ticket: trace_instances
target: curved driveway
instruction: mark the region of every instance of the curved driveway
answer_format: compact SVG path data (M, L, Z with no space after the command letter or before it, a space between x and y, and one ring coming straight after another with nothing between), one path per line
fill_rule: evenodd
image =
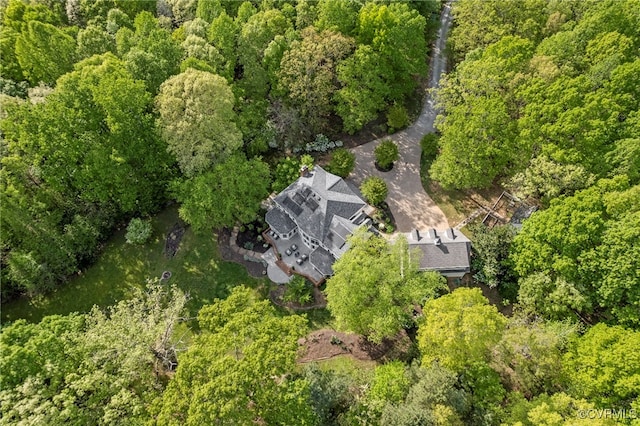
M387 200L396 222L398 232L408 232L414 229L425 229L429 228L444 229L449 226L447 219L441 210L423 189L420 177L420 160L421 152L420 141L423 135L434 131L434 123L437 113L435 109L431 95L427 94L422 111L416 122L404 130L359 146L351 150L356 156L356 165L350 177L358 186L367 176L380 176L386 181L389 191ZM451 22L450 6L447 2L443 10L440 21L440 28L430 62L430 73L429 88L434 88L438 86L441 74L445 71L446 63L444 52L447 35ZM379 172L374 166L374 149L381 141L390 139L396 142L399 148L400 158L390 172Z

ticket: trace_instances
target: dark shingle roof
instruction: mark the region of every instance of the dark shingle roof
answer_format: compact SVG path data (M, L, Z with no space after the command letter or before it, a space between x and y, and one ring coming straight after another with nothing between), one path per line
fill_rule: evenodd
M268 223L270 227L280 234L285 234L292 230L295 226L295 224L284 212L277 208L275 208L268 211L265 217L266 222Z
M347 184L339 177L329 173L317 165L312 171L301 177L274 198L278 206L290 214L294 219L299 228L314 239L324 242L332 227L334 217L339 217L348 220L355 214L366 206L365 201Z
M309 257L309 261L318 271L326 276L330 276L333 275L332 265L335 261L335 258L327 251L320 247L319 247L310 253Z

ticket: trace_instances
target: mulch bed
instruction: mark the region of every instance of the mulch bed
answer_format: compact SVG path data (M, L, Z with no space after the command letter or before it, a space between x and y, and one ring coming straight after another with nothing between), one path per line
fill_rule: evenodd
M381 344L373 344L361 336L349 333L343 333L330 329L320 329L297 341L302 348L302 356L298 359L298 363L303 363L328 359L342 355L349 355L359 360L384 362L395 359L406 359L411 357L413 344L404 330L391 339L385 339Z
M166 257L170 258L174 256L177 252L182 238L186 230L186 225L182 222L176 222L173 226L166 239L164 253Z
M231 261L243 265L251 276L258 278L262 278L266 275L266 270L262 263L249 261L245 260L243 256L235 252L231 249L230 242L231 231L225 228L218 231L217 238L218 246L218 250L222 259L226 261Z
M384 168L379 165L377 161L376 163L374 160L374 165L377 170L381 172L388 172L392 170L394 166L394 163L391 164L388 168Z
M269 246L265 247L262 245L266 243L263 241L258 241L258 236L262 236L255 230L257 229L251 230L247 229L242 232L238 232L236 240L237 245L242 248L249 249L256 252L261 253L265 253L269 248ZM248 242L250 245L246 246Z

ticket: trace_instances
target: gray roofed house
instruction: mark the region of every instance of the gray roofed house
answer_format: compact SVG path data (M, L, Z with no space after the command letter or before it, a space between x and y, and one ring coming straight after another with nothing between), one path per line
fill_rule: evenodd
M461 277L470 271L470 259L471 241L459 231L449 228L443 231L432 229L423 232L415 229L406 235L408 242L410 248L416 248L421 251L420 270L432 270L437 271L447 277Z
M303 251L308 252L308 262L324 277L332 275L331 264L348 249L347 238L360 226L365 226L369 224L367 217L373 210L363 199L358 190L341 178L326 171L318 165L311 170L302 169L300 178L286 188L274 198L275 206L266 213L265 220L278 237L278 243L274 245L281 255L288 245L295 244ZM306 266L299 263L290 265L294 271L299 272ZM288 264L287 260L294 264L297 259L282 259Z

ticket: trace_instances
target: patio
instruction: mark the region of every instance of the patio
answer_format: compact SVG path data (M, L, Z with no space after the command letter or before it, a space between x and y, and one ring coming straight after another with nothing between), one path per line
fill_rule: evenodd
M306 260L299 265L296 260L305 253L308 257L311 251L302 241L302 238L297 233L287 240L281 239L274 240L269 234L270 228L262 234L266 240L271 244L273 248L280 256L281 261L293 272L304 276L317 285L323 282L326 278L320 273L310 264L309 259ZM297 250L290 255L286 255L286 250L295 244L297 246ZM297 251L298 256L294 256Z

